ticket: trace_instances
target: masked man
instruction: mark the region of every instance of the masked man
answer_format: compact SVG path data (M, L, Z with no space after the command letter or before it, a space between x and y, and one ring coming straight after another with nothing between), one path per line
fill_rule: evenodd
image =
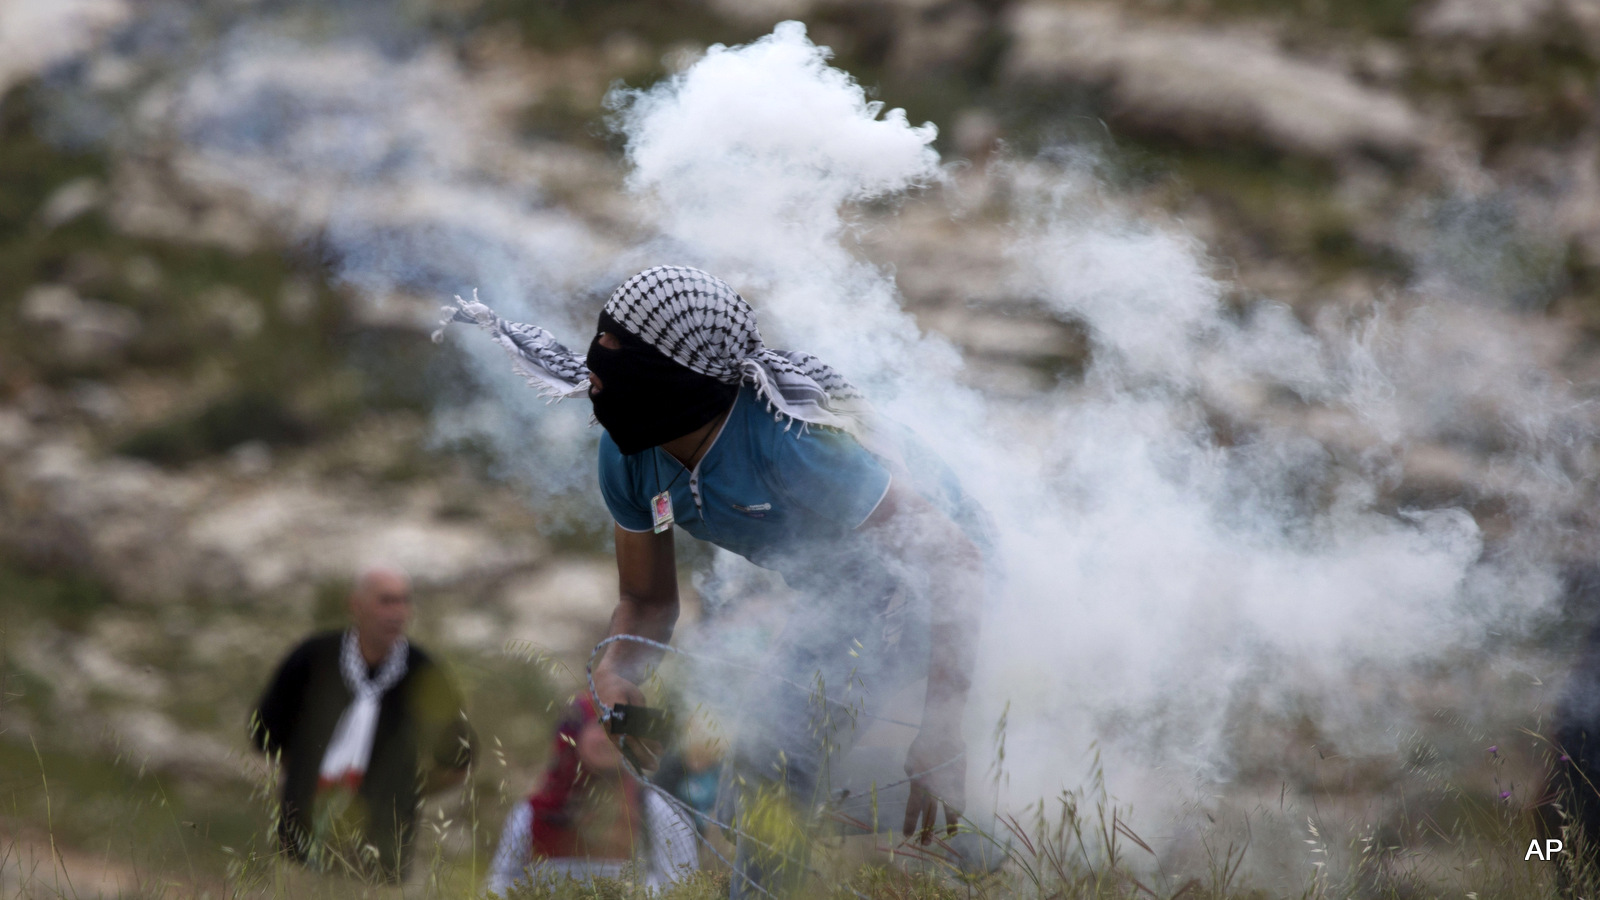
M947 467L906 431L874 415L858 391L826 364L805 353L771 350L763 344L752 309L729 285L699 269L662 265L630 277L606 302L586 357L574 355L541 328L504 321L477 301L449 308L452 320L478 323L512 355L515 371L555 396L588 396L604 432L599 449L599 484L614 522L620 593L610 632L669 641L679 613L673 527L780 573L801 599L766 667L773 677L751 679L730 782L740 787L740 822L772 821L775 807L799 822L830 798L827 771L849 737L855 714L915 720L918 709L885 709L889 694L925 676L919 729L903 764L911 783L902 826L928 840L943 804L945 826L953 833L962 808L966 766L962 727L983 586L984 518ZM623 641L610 646L593 673L599 699L607 706L645 702L639 686L658 656L643 645ZM758 884L778 885L795 872L797 852L774 850L771 835L765 852L741 837L733 893L737 897Z

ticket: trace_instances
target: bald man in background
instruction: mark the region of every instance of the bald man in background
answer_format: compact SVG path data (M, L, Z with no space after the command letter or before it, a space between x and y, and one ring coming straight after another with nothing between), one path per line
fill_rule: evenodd
M418 805L423 795L461 782L472 759L476 737L467 721L462 698L443 670L405 636L412 616L410 582L404 572L390 565L368 568L357 577L349 601L349 628L312 635L294 648L280 664L251 719L251 737L259 749L281 760L284 775L279 834L286 854L323 871L342 871L394 882L403 876Z

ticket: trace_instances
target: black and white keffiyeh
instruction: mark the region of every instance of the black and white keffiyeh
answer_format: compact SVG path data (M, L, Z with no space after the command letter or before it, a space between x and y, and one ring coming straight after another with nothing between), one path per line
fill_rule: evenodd
M679 266L656 266L632 276L613 293L603 309L613 319L681 365L727 384L751 384L773 413L799 423L841 428L863 438L870 429L869 408L863 395L832 368L807 352L773 350L763 344L752 308L731 286L700 269ZM590 377L584 360L540 327L503 320L477 299L476 291L470 301L457 297L457 304L443 308L446 315L433 340L442 340L443 327L452 322L467 322L485 328L512 358L514 371L552 400L586 395Z
M356 633L353 627L345 632L341 646L340 661L341 675L353 698L339 718L319 767L319 779L324 782L340 782L363 776L369 763L382 695L397 684L408 670L409 643L403 636L395 642L375 673L369 677L367 664L361 654Z

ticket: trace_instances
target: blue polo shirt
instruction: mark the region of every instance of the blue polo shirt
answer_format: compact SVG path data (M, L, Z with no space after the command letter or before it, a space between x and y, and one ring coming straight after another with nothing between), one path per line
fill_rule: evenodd
M723 427L692 472L659 447L630 456L622 455L608 434L600 438L599 483L608 508L619 526L635 533L652 531L651 498L669 487L675 523L693 536L738 554L759 566L778 571L795 590L832 591L847 583L853 592L888 590L893 582L857 531L886 495L892 477L887 466L846 433L825 427L805 429L769 412L752 387L742 386ZM980 512L961 490L953 472L907 431L899 428L893 435L901 444L910 486L953 518L982 548Z

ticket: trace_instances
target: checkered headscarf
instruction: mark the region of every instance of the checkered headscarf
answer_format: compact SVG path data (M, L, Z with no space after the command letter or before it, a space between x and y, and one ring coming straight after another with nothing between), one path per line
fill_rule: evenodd
M843 428L861 437L867 430L867 405L862 394L833 369L808 353L770 349L763 344L751 306L725 282L697 268L659 265L632 276L614 292L604 307L605 313L640 338L686 368L728 384L750 383L775 415L802 423ZM434 338L441 341L443 326L455 320L484 327L512 357L514 371L553 400L587 395L589 374L583 358L569 350L541 327L506 321L476 299L469 301L456 297L457 304L444 309L447 316Z

